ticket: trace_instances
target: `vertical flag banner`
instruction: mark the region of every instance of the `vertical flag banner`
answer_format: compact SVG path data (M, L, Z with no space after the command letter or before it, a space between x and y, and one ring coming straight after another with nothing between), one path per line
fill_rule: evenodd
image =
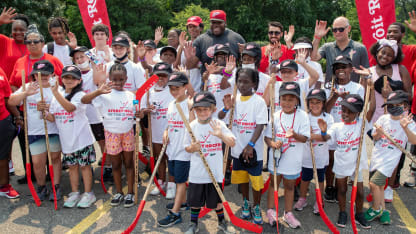
M112 40L112 33L109 19L106 5L105 0L77 0L79 8L82 18L85 29L88 35L90 42L94 48L95 44L91 30L94 25L101 23L107 25L109 28L109 42L113 41Z
M390 24L396 21L395 10L395 4L394 0L355 0L356 4L357 12L363 44L366 46L367 50L371 47L372 44L383 38L386 38L387 34L387 29Z

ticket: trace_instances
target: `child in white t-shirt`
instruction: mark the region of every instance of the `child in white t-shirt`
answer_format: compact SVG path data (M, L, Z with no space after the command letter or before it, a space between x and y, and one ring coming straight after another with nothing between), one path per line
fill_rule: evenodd
M340 102L342 113L342 122L334 123L326 134L324 131L321 135L324 140L331 139L327 143L335 146L333 173L335 174L337 187L337 194L340 212L336 225L340 227L345 227L348 218L346 211L346 196L348 187L347 182L349 176L353 180L355 176L354 172L356 167L360 142L362 140L362 148L359 168L358 172L355 222L360 224L362 228L371 228L369 222L364 218L363 207L364 198L363 181L363 169L368 169L366 147L364 140L364 134L362 139L360 138L362 123L368 127L375 109L373 82L367 81L371 88L369 101L370 106L365 119L359 118L359 114L363 110L364 102L360 95L356 94L349 94ZM326 124L323 120L318 120L319 127L325 130Z
M320 190L323 191L326 166L328 165L329 159L328 145L326 141L321 141L321 132L326 132L328 129L319 129L318 120L321 119L327 124L327 128L329 128L333 125L333 120L332 116L324 111L326 99L326 95L324 89L312 89L306 98L307 100L307 108L309 111L309 117L311 128L311 137L314 154ZM306 198L310 182L313 178L313 167L309 140L305 146L302 163L302 178L300 186L300 196L294 207L295 210L301 211L307 205ZM313 209L313 214L320 214L316 200Z
M236 138L236 144L231 150L231 154L233 158L233 169L231 177L231 183L236 184L240 184L243 198L243 209L241 217L247 219L252 216L249 204L249 182L251 179L252 186L254 213L253 215L255 224L263 224L260 207L261 191L264 186L262 174L263 160L263 131L264 127L267 123L268 114L266 105L263 99L253 92L258 88L259 80L258 72L250 68L239 68L236 73L236 84L240 93L236 97L234 112L232 131ZM217 114L220 119L224 118L232 105L231 97L227 95L224 101L224 109Z
M193 108L196 114L197 118L189 124L195 137L198 142L194 142L187 133L184 142L186 152L191 153L190 160L189 183L187 202L191 208L191 223L186 233L196 233L198 229L198 218L201 207L205 206L216 211L218 218L218 231L222 230L226 233L232 233L232 227L228 226L224 218L224 212L222 202L204 165L198 152L201 151L207 162L214 177L220 188L223 180L223 159L222 144L224 143L232 147L235 145L235 137L231 131L227 128L224 122L214 118L213 114L216 112L216 104L215 97L209 92L202 92L195 95L194 99Z
M103 123L105 131L105 139L107 155L111 157L113 172L114 182L116 186L116 192L111 201L111 206L117 206L124 200L124 207L130 207L134 205L133 185L134 183L134 166L133 155L135 147L133 127L134 123L134 112L133 101L135 97L133 93L124 89L124 85L127 79L127 71L123 64L115 63L110 69L109 75L110 83L103 83L97 90L87 94L81 99L82 103L87 104L92 102L94 105L104 117ZM128 193L125 197L122 190L121 175L121 169L123 163L126 170L128 189Z
M64 207L71 208L76 206L82 208L88 208L97 200L92 190L93 178L91 165L96 159L93 144L95 140L91 131L86 114L86 105L81 103L81 99L85 94L82 90L81 72L78 67L71 65L63 68L62 79L64 89L60 91L58 83L51 89L54 96L49 109L50 115L47 115L47 120L56 123L59 132L59 136L62 148L63 158L63 164L69 167L69 172L71 188L72 192L68 195L68 199L64 202ZM78 186L79 176L79 168L83 177L84 189L84 194L80 195Z
M272 134L272 120L270 120L265 133L265 142L271 148L269 154L274 156L269 158L268 165L268 169L272 177L270 183L274 184L273 172L274 174L274 158L278 155L273 152L280 149L281 155L276 160L277 186L283 180L285 191L284 195L285 199L284 215L283 220L292 228L296 228L300 226L300 222L296 219L292 212L296 179L299 177L302 169L302 160L305 147L305 143L310 136L310 125L308 116L306 112L298 108L300 101L300 88L298 82L285 82L280 86L279 95L279 101L281 109L273 114L274 137ZM268 208L267 215L271 225L277 222L276 213L274 209L274 196L273 189L269 189L267 203Z
M171 94L167 85L172 70L170 65L161 61L154 66L153 73L159 77L158 81L155 85L149 92L145 94L141 100L140 120L147 114L147 118L151 118L151 125L147 128L151 127L152 139L151 139L155 161L158 157L163 145L163 134L168 124L167 114L169 103L175 99ZM165 153L158 169L159 184L163 187L167 187L166 196L167 199L172 199L175 197L176 189L174 182L168 182L166 175L167 157ZM149 193L152 195L159 195L160 192L157 186Z
M384 188L387 178L391 176L399 162L402 152L396 147L383 135L383 131L388 134L400 145L405 148L407 142L414 144L416 143L416 127L411 115L406 115L409 106L408 99L408 94L402 90L398 90L391 93L388 97L386 103L382 105L382 107L386 105L388 114L383 115L375 122L372 134L375 144L372 153L370 168L372 174L370 178L370 187L373 198L373 205L365 212L365 217L367 221L372 221L377 218L379 218L382 224L391 224L390 212L386 209L384 199Z
M169 103L167 114L168 127L163 134L163 144L167 144L166 153L168 157L169 181L176 183L176 193L174 203L167 204L166 208L169 210L168 215L163 219L158 221L158 225L164 227L168 227L174 224L181 222L181 217L180 210L189 208L186 202L186 183L188 180L190 164L190 155L183 146L183 140L187 134L184 123L176 107L176 103L179 103L188 121L188 122L194 120L193 112L190 112L191 107L191 103L186 94L186 86L188 83L188 77L183 72L175 72L170 75L168 83L170 93L176 99Z

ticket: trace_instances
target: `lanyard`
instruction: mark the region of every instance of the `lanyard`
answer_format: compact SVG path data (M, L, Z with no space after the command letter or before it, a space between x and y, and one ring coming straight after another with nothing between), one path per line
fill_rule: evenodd
M281 119L283 111L281 111L280 114L280 125L283 132L286 133L286 131L282 124L282 119ZM292 122L292 124L291 128L293 128L294 124L295 117L296 115L296 111L298 110L295 110Z

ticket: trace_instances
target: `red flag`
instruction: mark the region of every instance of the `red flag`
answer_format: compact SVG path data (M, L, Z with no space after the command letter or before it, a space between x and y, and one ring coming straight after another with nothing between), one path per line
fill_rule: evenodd
M77 0L79 8L83 21L84 26L88 35L90 41L93 47L95 46L95 42L94 42L91 30L94 25L101 23L107 25L109 28L109 43L112 39L112 33L106 5L105 0Z
M390 24L396 21L395 10L395 4L394 0L355 0L362 38L363 44L366 46L367 50L376 42L381 39L386 38L387 34L387 29Z

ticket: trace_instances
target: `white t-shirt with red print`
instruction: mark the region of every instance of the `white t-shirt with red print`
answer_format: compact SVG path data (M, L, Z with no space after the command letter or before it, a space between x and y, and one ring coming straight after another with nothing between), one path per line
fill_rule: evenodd
M306 143L299 142L292 138L286 138L286 132L293 127L294 132L307 137L310 138L310 125L307 113L302 110L298 109L293 113L287 114L280 110L274 113L273 122L274 122L275 136L273 141L281 140L283 144L279 152L281 152L280 161L276 162L276 167L277 173L287 175L295 175L301 172L302 166L302 160ZM271 119L266 129L265 136L272 139L272 126ZM272 157L269 158L268 167L269 171L274 171L273 161L274 161ZM273 149L270 148L269 155L273 155Z
M298 85L299 84L300 91L301 107L302 110L306 110L306 104L304 101L303 95L305 95L305 99L308 93L309 87L309 79L302 79L297 81ZM280 94L279 90L281 86L284 82L282 81L277 81L275 84L275 112L281 109L280 105L279 92Z
M166 149L166 153L168 156L169 160L190 161L190 154L185 151L185 147L183 147L183 140L187 134L188 134L183 121L176 107L176 101L170 101L168 108L167 116L168 124L168 131L169 143ZM181 107L189 123L189 116L188 99L186 99L180 103L180 107Z
M235 106L235 109L232 126L232 131L236 138L236 145L232 147L231 154L233 158L239 158L239 156L250 141L255 131L257 125L262 124L266 125L268 121L268 116L267 107L265 102L263 98L255 94L254 94L246 101L241 101L241 94L237 94ZM263 160L263 144L264 146L263 137L263 131L255 143L255 148L257 155L257 161Z
M98 89L97 85L94 83L93 78L93 71L91 70L87 72L89 73L82 74L82 82L83 80L82 87L83 91L87 94L94 91ZM86 114L90 124L94 124L101 123L103 122L102 118L96 108L91 104L86 104Z
M42 112L37 110L37 103L42 100L39 89L36 94L26 97L26 106L27 114L28 122L27 120L28 128L28 135L45 135L44 123L42 116ZM47 104L51 103L54 97L50 88L43 88L43 92L44 100ZM58 134L58 130L55 122L45 121L47 122L48 134ZM22 86L14 94L18 94L23 92ZM29 83L26 83L26 90L28 89ZM20 105L24 104L22 102Z
M362 124L362 119L360 118L351 123L347 123L341 122L335 123L328 129L327 133L331 138L327 143L335 147L334 161L333 172L338 175L345 176L350 176L354 173L357 159L358 155L358 150L360 142L360 135ZM368 169L366 146L365 142L363 142L362 147L360 165L359 170ZM365 133L370 129L369 125L367 121L366 121ZM363 136L363 140L365 139Z
M197 119L190 123L191 128L196 140L200 142L202 152L217 182L222 183L224 178L223 171L223 163L222 140L219 138L210 134L213 130L209 123L205 124L199 123ZM213 183L200 157L199 152L191 153L190 160L189 182L199 184ZM221 124L222 133L226 136L235 138L232 132L228 129L223 121L217 119L213 121L217 121ZM191 139L190 135L186 132L184 140L183 147L188 147L191 143Z
M223 79L223 75L221 74L212 74L208 76L207 87L207 91L213 94L216 100L216 105L217 109L216 112L214 112L213 116L217 117L218 116L218 112L222 110L224 106L223 99L226 94L232 94L232 89L233 88L229 87L226 89L222 89L220 88L221 80Z
M398 148L383 135L381 139L377 141L375 141L375 145L373 149L372 154L370 165L370 171L379 170L384 176L390 177L398 164L402 153ZM390 135L400 145L404 148L408 140L407 136L400 124L400 120L392 120L390 114L385 114L380 117L376 122L376 124L380 125L386 133ZM414 122L412 122L406 127L411 131L415 133L416 131L416 126ZM375 132L375 126L372 131Z
M321 169L329 164L329 150L327 142L313 140L312 143L315 158L316 168ZM320 135L321 131L318 124L318 119L323 119L327 124L327 130L331 127L334 122L332 117L329 113L322 114L319 116L314 116L309 113L309 117L311 128L312 133L315 134ZM303 159L302 167L313 168L309 139L306 143Z
M140 64L136 64L129 60L126 64L124 64L125 67L127 71L127 80L125 83L123 88L129 91L135 92L138 89L143 85L146 80L146 76L144 70ZM110 70L112 65L114 65L114 61L110 61L112 62L107 63L107 72L108 74Z
M107 94L103 94L97 97L92 101L93 105L97 108L104 118L103 123L104 129L112 133L125 133L131 130L135 122L134 118L135 110L133 106L133 100L135 100L135 96L132 92L124 90L122 91L118 91L112 88L111 93Z
M71 102L76 108L76 110L72 112L67 112L55 98L52 101L50 107L50 113L54 115L56 124L59 131L59 136L63 153L67 154L75 152L82 149L87 146L93 144L95 140L88 122L88 117L87 119L86 112L87 104L81 104L81 98L86 94L83 92L78 92L71 98ZM64 90L61 90L61 94L66 96Z
M364 97L365 91L362 85L359 84L352 81L345 85L335 85L337 91L340 92L349 92L349 94L356 94L360 95L363 99L364 101ZM341 116L342 110L340 103L343 99L342 97L338 97L338 98L335 103L330 112L330 113L333 117L335 123L341 122L342 120ZM331 94L331 89L326 89L326 93L328 100Z
M157 91L154 89L150 90L149 101L150 105L155 106L155 110L152 111L150 115L151 119L152 137L152 142L154 143L163 144L163 133L166 128L168 124L167 114L168 108L170 102L174 101L174 97L170 93L168 86L167 86L161 91ZM146 93L141 100L141 109L147 108L147 96L149 93Z

